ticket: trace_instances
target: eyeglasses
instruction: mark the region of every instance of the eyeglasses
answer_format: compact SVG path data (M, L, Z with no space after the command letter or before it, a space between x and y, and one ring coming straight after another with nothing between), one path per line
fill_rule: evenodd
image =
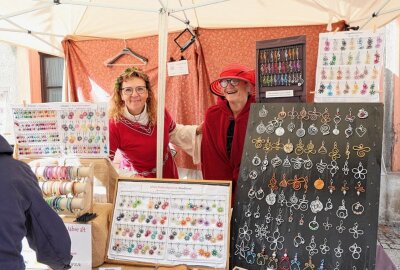
M237 86L240 82L240 80L238 79L222 79L224 80L220 80L220 83L219 81L221 87L224 88L226 88L227 87L229 83L233 86Z
M138 95L144 94L143 93L148 89L144 86L138 86L134 88L130 87L123 88L122 91L121 89L122 94L127 95L132 95L134 90Z

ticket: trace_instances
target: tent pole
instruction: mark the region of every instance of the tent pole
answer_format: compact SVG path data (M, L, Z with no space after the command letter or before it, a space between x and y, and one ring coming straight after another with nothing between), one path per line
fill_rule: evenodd
M231 0L213 0L215 1L211 1L199 4L190 5L185 7L177 8L173 8L169 10L171 14L172 13L178 12L182 11L192 9L199 7L201 7L215 4L229 1Z
M48 33L32 31L30 30L21 30L4 28L0 28L0 31L9 32L23 33L30 34L42 35L55 37L64 38L64 36L62 35Z
M158 95L157 104L157 173L156 177L161 178L163 177L164 143L164 133L165 99L166 77L167 50L168 34L168 0L167 0L165 6L167 8L162 8L159 12L159 33L158 37L159 41L158 48L158 90L157 97Z
M5 19L7 22L24 31L31 35L37 39L41 41L49 46L62 53L63 55L63 51L57 47L45 40L33 33L28 31L28 30L20 26L9 19Z
M11 13L6 15L2 15L0 16L0 20L5 19L12 17L18 16L23 14L35 11L42 9L44 9L53 6L53 4L47 4L37 7L23 10Z
M378 11L373 13L369 19L359 28L362 29L373 19L373 18L378 16L380 11L392 0L387 0L379 9Z
M147 9L134 7L126 6L121 6L105 4L86 2L65 0L60 0L58 4L66 4L82 6L86 6L104 8L116 9L129 10L139 11L146 12L152 12L157 13L160 11L157 9ZM54 4L52 5L58 5L52 0L34 0L32 1L50 2Z

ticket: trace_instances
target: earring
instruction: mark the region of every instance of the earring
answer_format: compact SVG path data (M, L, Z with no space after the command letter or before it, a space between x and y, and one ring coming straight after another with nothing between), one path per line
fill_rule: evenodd
M360 194L365 192L365 190L360 181L359 182L358 180L357 185L355 188L357 192L358 197Z
M285 252L283 256L281 258L279 264L280 269L283 270L289 270L291 269L290 264L290 260L287 254L287 253L286 249Z
M314 181L314 185L315 189L320 190L322 190L324 186L324 181L319 177L318 179Z

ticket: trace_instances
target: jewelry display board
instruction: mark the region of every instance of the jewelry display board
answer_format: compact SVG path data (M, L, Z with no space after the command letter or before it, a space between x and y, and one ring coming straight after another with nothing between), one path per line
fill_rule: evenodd
M229 241L231 189L231 181L176 181L168 180L118 179L108 247L107 257L109 262L154 265L170 265L185 264L222 269L226 269L229 253Z
M292 37L259 41L256 42L256 96L257 102L305 102L306 98L306 84L305 80L306 76L306 36L295 36Z
M375 32L367 31L328 33L321 33L319 37L319 43L314 102L379 102L380 80L384 55L384 29Z
M286 103L282 104L252 104L244 148L232 222L231 247L231 266L239 266L248 269L311 269L358 270L375 269L375 259L377 231L381 164L383 105L375 103L363 103L295 104Z
M71 216L79 216L92 211L93 205L93 180L94 174L92 165L88 166L64 166L54 165L46 166L40 165L40 159L31 164L31 169L35 174L39 181L39 185L42 191L43 197L50 207L60 215ZM33 165L37 162L37 166Z
M33 157L56 156L64 155L67 156L90 157L108 157L109 153L109 135L107 109L107 103L45 103L41 104L35 104L12 106L12 112L14 124L15 141L18 146L18 157Z

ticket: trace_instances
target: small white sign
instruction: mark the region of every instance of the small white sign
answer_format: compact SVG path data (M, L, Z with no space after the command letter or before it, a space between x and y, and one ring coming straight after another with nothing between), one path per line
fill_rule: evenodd
M288 97L293 97L294 95L294 94L293 90L278 90L274 91L267 91L266 94L266 98L271 98Z
M92 268L92 243L91 224L64 223L69 233L71 240L71 254L73 257L71 264L73 270L86 270ZM22 254L27 269L50 269L45 265L41 264L36 261L36 253L30 248L26 239L24 237L23 244Z
M71 263L72 269L81 270L91 269L92 265L92 240L91 225L89 224L65 223L70 236L72 245L71 248L71 254L73 258Z
M168 62L167 65L168 72L168 76L176 76L189 74L188 65L188 64L187 60L182 60L180 61Z
M122 270L122 268L120 267L100 267L99 270Z

